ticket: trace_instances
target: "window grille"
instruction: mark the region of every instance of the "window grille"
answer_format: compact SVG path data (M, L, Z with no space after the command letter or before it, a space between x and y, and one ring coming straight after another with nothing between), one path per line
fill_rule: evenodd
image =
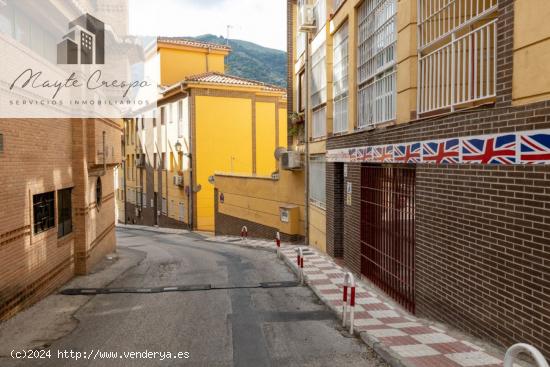
M326 162L324 156L320 156L318 157L311 157L309 164L309 172L310 176L309 181L309 185L310 201L321 208L325 208L326 202Z
M396 57L396 0L365 0L360 7L358 13L358 100L358 128L363 128L395 119L396 113L396 75L395 71Z
M418 6L419 12L418 37L419 58L418 79L418 113L424 113L441 110L453 111L457 108L469 107L474 103L495 97L496 93L496 60L497 38L496 22L497 0L446 0L438 2L429 0L419 0Z
M334 34L333 47L333 93L334 97L333 120L333 132L336 133L346 132L348 128L348 57L348 24L347 22Z
M55 211L54 192L49 192L47 193L33 195L33 219L34 233L37 234L45 231L55 226Z
M311 59L312 67L311 71L312 75L311 82L311 99L312 107L315 108L321 104L326 102L327 95L326 90L327 79L326 72L326 45L322 44L317 50L313 52Z
M312 138L316 139L326 136L326 106L324 106L317 110L313 111L312 126Z

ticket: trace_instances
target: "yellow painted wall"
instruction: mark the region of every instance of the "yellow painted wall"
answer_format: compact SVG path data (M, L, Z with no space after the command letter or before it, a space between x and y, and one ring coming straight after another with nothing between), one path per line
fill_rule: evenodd
M550 99L550 21L550 7L547 0L517 0L513 3L515 7L514 36L513 103L517 105Z
M279 138L278 147L287 147L288 139L287 141L288 127L288 118L287 109L285 108L279 108L278 112L279 116Z
M309 245L315 247L321 251L326 252L326 211L318 207L310 204L309 208Z
M417 84L417 67L418 63L417 46L417 0L401 0L398 2L397 17L397 28L398 32L397 39L397 106L396 117L397 123L407 122L411 120L411 113L416 112Z
M197 213L197 226L198 230L214 231L214 186L208 182L208 177L216 172L229 172L250 174L252 170L252 103L250 99L242 98L233 98L202 96L196 96L195 101L195 119L196 132L195 143L196 165L195 169L197 185L201 185L202 189L197 195L196 209Z
M304 200L304 171L289 171L281 170L279 180L274 180L270 178L246 177L236 177L221 175L217 175L215 184L220 194L224 195L224 203L219 202L219 211L224 214L254 222L277 229L283 233L304 235L304 215L305 211ZM297 226L291 229L290 224L280 222L280 206L290 205L298 206L299 215Z
M265 102L256 102L256 174L262 176L268 176L276 170L276 162L274 158L274 154L276 146L276 106L275 102L271 103Z
M191 50L176 48L168 48L162 47L159 51L160 56L161 80L161 85L170 85L179 82L188 76L208 72L218 72L222 73L225 71L224 60L224 53L212 53L208 54L205 50Z

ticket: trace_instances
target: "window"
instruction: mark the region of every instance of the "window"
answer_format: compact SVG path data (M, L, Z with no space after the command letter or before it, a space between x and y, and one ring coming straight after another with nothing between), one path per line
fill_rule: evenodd
M165 169L166 167L166 153L164 152L162 153L161 154L161 158L160 167L161 169Z
M300 32L299 29L299 22L297 19L296 24L297 25L296 32L296 57L299 58L305 51L307 39L307 34L304 32ZM301 7L305 5L308 2L305 0L298 0L298 10L297 17L299 17Z
M145 117L142 117L141 120L141 129L144 130L145 126Z
M95 193L96 191L96 204L98 211L101 206L102 202L102 186L101 177L98 177L96 181L96 188Z
M55 225L55 214L54 191L46 193L38 194L33 196L33 217L34 233L37 234L45 231L54 227Z
M299 111L301 112L305 111L306 105L306 100L307 98L306 93L307 81L305 75L305 71L302 71L299 75L298 95L298 99Z
M333 52L333 93L334 97L333 118L333 133L340 133L348 131L348 24L346 21L342 26L334 35Z
M166 121L167 116L166 115L166 107L161 107L161 125L164 125Z
M358 129L395 119L396 111L396 74L395 70L396 56L396 0L364 0L358 11Z
M326 106L324 106L319 109L313 111L312 120L312 138L317 139L326 136Z
M184 100L180 100L177 104L177 110L178 134L178 138L182 138L184 135L184 119L187 120L186 111L187 113L186 108L183 107L187 107L186 105L184 106ZM188 101L186 100L185 100L186 103Z
M498 0L477 0L465 1L449 0L442 2L433 2L425 0L418 0L418 36L419 50L418 103L417 110L419 114L437 111L446 112L461 108L471 107L496 96L496 78L497 20Z
M153 168L156 169L157 169L157 165L158 167L157 163L158 157L157 153L154 153L153 156L153 160L154 160L153 164Z
M310 202L322 208L325 208L326 200L326 164L324 156L313 156L310 158L309 169L310 176L309 180L309 184Z
M152 119L153 127L156 127L156 117L153 117Z
M318 32L325 26L327 19L326 0L318 0L315 5L314 8L315 22L316 28L316 32Z
M319 48L312 53L312 57L311 61L312 65L311 74L312 72L311 85L311 99L312 107L314 108L326 102L327 95L326 90L327 79L326 66L326 47L324 42Z
M71 198L72 188L69 188L58 191L57 195L58 207L58 239L72 233L72 202Z

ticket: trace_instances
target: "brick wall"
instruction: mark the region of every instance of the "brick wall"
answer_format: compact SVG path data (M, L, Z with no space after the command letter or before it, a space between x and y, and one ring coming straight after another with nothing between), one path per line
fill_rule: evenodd
M542 332L550 327L550 213L550 166L518 166L506 167L469 165L449 166L417 165L416 277L416 307L419 315L431 317L506 346L513 342L526 341L550 354L550 340ZM498 133L550 128L550 100L518 107L506 106L485 108L368 132L359 132L327 140L327 149L402 142L470 135ZM354 189L352 207L344 206L344 263L353 271L360 272L359 257L359 199ZM327 169L327 202L334 202L336 194L334 164L329 163ZM359 183L357 175L360 164L348 164L349 180L355 189ZM337 240L333 231L327 231L328 244ZM337 225L330 215L327 219L327 228Z
M107 144L113 146L120 143L119 131L113 122L102 120L34 119L0 119L0 131L4 136L4 151L0 156L0 234L0 321L8 318L54 291L76 273L85 273L107 252L113 251L116 244L114 233L114 209L113 164L108 166L103 179L103 194L101 212L97 211L95 204L95 187L96 175L102 174L103 167L94 165L100 142L90 138L90 132L95 136L97 130L106 130L109 136ZM34 194L56 191L72 187L73 232L59 239L56 227L38 234L33 233L32 198ZM110 159L120 159L115 154L111 154ZM57 217L57 200L55 200L55 211Z
M326 187L327 197L327 208L333 208L326 212L327 254L333 257L339 258L343 257L344 252L343 241L344 221L343 217L344 213L344 172L343 163L327 163L327 179ZM332 177L329 181L328 177Z

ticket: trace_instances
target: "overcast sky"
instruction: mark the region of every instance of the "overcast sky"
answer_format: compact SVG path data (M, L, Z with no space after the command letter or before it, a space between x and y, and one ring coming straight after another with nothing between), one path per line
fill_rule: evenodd
M129 0L130 8L130 34L148 36L195 36L209 33L214 35L226 37L228 24L231 26L229 36L233 39L240 39L253 42L268 47L286 51L286 0L153 0Z

